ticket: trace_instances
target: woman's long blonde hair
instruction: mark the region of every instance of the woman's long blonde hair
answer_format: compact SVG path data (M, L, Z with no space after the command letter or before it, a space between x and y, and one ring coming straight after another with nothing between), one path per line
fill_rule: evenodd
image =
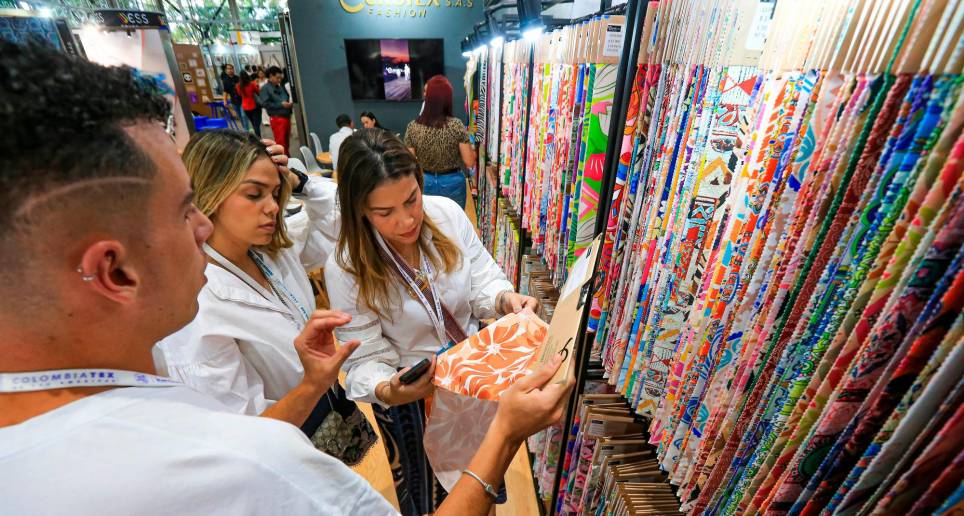
M223 202L236 191L248 171L258 159L271 159L265 146L256 136L250 133L230 130L215 130L195 133L184 150L182 158L191 177L195 193L195 203L199 210L216 222L216 212ZM278 201L279 209L276 218L276 228L271 240L267 245L257 247L273 256L279 251L292 246L292 242L287 235L284 217L286 205L291 194L291 186L284 175L279 173L281 177L281 186Z
M398 301L392 297L396 291L390 287L397 279L389 265L382 260L374 234L375 230L365 216L368 196L379 185L411 176L415 177L420 189L423 185L423 173L415 158L400 139L384 129L372 128L359 130L345 140L340 148L337 166L338 174L338 195L341 213L341 226L336 252L336 263L355 278L358 289L358 301L363 303L380 317L390 317L390 307ZM423 240L418 240L422 255L428 257L435 269L451 273L459 267L462 256L458 246L439 230L427 213L423 213L422 228L430 230L432 243L437 254L426 247Z

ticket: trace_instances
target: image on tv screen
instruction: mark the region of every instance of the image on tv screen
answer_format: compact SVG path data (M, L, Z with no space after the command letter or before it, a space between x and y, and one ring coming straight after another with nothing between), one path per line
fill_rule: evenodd
M424 85L431 76L444 74L443 39L345 39L345 48L352 95L353 100L373 100L404 101L421 100Z

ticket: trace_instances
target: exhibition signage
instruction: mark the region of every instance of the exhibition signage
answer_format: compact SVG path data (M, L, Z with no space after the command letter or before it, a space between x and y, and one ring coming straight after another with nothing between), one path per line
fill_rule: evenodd
M430 13L440 9L453 8L473 8L477 0L338 0L340 7L347 13L351 14L362 13L371 16L414 18L424 18Z
M168 29L168 25L163 14L154 12L102 9L94 12L92 16L97 24L110 28L157 28Z

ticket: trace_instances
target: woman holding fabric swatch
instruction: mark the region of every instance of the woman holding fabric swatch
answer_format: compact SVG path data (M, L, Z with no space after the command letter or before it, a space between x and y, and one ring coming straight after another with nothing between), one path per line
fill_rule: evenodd
M511 284L482 245L470 220L455 202L443 197L422 196L423 176L419 164L403 142L387 131L374 128L360 130L343 142L337 167L340 172L338 191L342 224L336 250L326 265L326 280L332 308L352 315L352 321L336 332L341 340L361 340L361 346L344 365L348 398L372 403L393 470L401 512L406 515L433 513L446 495L432 472L422 445L425 417L425 398L433 393L434 355L478 331L478 320L536 307L538 300L515 293ZM414 382L405 385L400 378L410 367L424 359L432 359L432 366ZM504 489L499 498L504 502Z

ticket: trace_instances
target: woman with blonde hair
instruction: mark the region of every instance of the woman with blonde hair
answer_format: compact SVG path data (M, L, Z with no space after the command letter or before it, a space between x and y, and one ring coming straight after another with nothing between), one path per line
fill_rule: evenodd
M360 349L344 363L347 393L350 399L372 403L393 470L401 513L407 515L434 513L446 494L435 479L422 445L425 416L424 399L434 391L431 382L436 354L478 331L479 320L538 306L536 299L518 294L479 240L472 224L460 206L446 197L422 196L423 176L418 162L402 141L384 129L371 128L358 131L343 142L338 162L341 223L337 246L326 266L326 281L332 307L350 314L353 321L335 331L341 340L360 339ZM401 380L412 366L427 358L433 364L412 383Z
M196 207L212 220L214 232L203 248L208 261L205 273L208 281L199 295L199 314L191 324L160 342L154 350L159 371L200 391L213 395L235 412L282 419L302 428L311 438L326 415L337 409L343 417L362 417L337 384L337 370L358 343L348 342L337 351L310 349L299 344L299 335L310 330L309 322L320 317L335 325L347 323L351 317L339 312L315 311L315 297L306 273L323 265L337 220L334 183L295 172L274 163L265 144L249 133L225 130L196 133L181 156L193 180ZM309 219L308 226L295 234L288 231L283 210L292 194L302 199ZM345 460L353 451L327 449L316 445ZM332 353L337 363L332 367ZM279 145L271 150L280 153Z

